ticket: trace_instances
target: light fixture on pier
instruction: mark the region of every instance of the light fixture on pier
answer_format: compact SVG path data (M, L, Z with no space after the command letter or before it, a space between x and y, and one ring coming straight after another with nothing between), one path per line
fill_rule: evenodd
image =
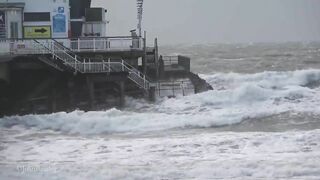
M143 35L142 34L142 29L141 31L142 26L142 22L143 8L143 0L137 0L137 7L138 15L137 13L138 23L137 28L139 32L139 36Z

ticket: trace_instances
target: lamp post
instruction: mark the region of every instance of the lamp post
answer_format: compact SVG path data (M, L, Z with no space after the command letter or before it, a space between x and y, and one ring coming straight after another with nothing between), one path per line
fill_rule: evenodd
M143 0L137 0L137 9L138 15L137 13L138 23L137 27L139 34L140 38L142 35L142 29L141 31L142 27L142 23L143 7Z

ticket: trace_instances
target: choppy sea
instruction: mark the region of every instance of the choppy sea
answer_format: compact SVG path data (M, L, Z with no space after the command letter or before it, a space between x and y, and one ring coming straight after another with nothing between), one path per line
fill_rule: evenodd
M74 111L69 113L63 112L53 114L4 117L0 121L0 179L102 179L262 179L320 179L320 43L303 43L261 44L207 44L181 45L161 47L161 53L170 55L183 54L192 58L192 69L211 84L214 90L194 95L158 99L155 104L127 97L126 108L121 110L113 109L95 112Z

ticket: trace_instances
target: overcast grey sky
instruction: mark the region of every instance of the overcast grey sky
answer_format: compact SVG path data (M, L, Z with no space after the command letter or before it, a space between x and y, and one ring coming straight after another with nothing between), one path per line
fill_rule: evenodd
M276 42L299 41L320 41L320 0L144 0L144 15L143 24L144 28L148 33L148 38L159 37L161 44L190 43L226 43L249 42ZM136 0L93 0L93 6L102 6L108 9L107 19L111 22L108 25L109 35L129 35L129 30L135 28L137 23L136 16Z

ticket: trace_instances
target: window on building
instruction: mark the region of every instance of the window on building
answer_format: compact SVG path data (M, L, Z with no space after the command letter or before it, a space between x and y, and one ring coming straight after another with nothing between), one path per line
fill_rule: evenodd
M104 9L100 8L87 8L85 11L85 15L87 23L88 22L100 22L104 20L105 13L104 15Z
M32 13L24 13L24 21L26 22L30 22L45 21L51 21L50 14L50 12L34 12Z

